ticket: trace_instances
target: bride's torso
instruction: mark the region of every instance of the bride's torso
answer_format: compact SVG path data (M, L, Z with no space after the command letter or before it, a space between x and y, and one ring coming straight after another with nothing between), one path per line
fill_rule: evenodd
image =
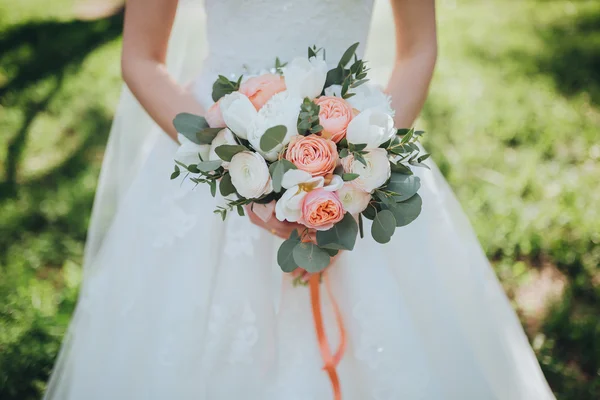
M202 72L197 81L195 90L203 103L210 103L210 89L217 75L236 76L243 73L250 74L274 67L276 56L284 63L298 56L306 56L308 47L314 45L325 48L328 64L335 65L345 49L355 42L360 42L359 55L363 53L369 29L373 4L372 0L205 0L206 24L206 33L208 45L208 54L203 65Z

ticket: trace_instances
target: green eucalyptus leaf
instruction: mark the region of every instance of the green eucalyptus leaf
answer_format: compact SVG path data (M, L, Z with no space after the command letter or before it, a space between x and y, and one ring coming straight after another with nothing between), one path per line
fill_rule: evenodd
M293 258L295 263L310 273L316 273L325 269L330 264L330 256L326 251L313 243L308 242L304 243L296 243L296 245L293 250Z
M374 240L381 244L388 243L393 235L395 231L396 225L396 221L393 213L389 210L381 210L376 216L373 222L371 229L371 233Z
M362 213L363 216L368 219L372 221L376 216L377 212L381 210L381 207L377 204L370 204Z
M209 145L211 144L217 135L223 128L206 128L199 131L196 135L196 136L198 140L198 144Z
M346 213L343 219L337 223L330 229L326 231L317 231L316 237L318 245L323 248L342 250L352 250L355 244L358 232L358 226L354 218L350 213Z
M294 261L293 253L295 248L300 242L300 238L296 236L297 237L291 237L282 243L278 250L277 257L278 264L283 272L289 273L293 271L300 266Z
M282 188L281 184L284 174L289 170L298 168L288 160L283 159L273 163L269 167L269 171L271 175L273 185L273 189L276 193L280 192Z
M406 201L397 203L388 209L394 214L396 222L396 226L399 227L405 226L409 224L415 220L420 215L422 207L422 200L420 196L416 194Z
M207 161L201 162L196 165L198 170L208 173L213 171L220 167L223 161L217 160L214 161Z
M215 153L224 161L230 162L234 155L238 154L240 152L248 150L245 146L239 145L229 145L225 144L215 148Z
M242 205L239 205L236 207L238 215L244 217L242 216L246 216L245 215L244 209Z
M200 116L188 113L181 113L177 114L173 121L173 124L177 132L181 134L194 143L199 144L203 144L198 137L197 134L204 129L208 128L208 124L204 118Z
M342 176L343 181L350 182L348 181L352 181L356 179L360 176L359 174L351 173L344 173Z
M339 66L335 68L330 70L329 70L326 76L325 88L326 88L333 85L341 85L344 79L344 69Z
M339 252L339 250L333 249L329 249L325 248L322 250L324 250L328 253L330 257L332 257L336 256Z
M223 197L236 193L236 190L232 183L231 177L229 173L225 173L227 174L224 174L220 181L219 186L219 190L221 194Z
M387 185L387 190L391 191L395 193L394 198L396 202L401 202L407 200L416 194L420 187L420 180L417 176L398 173L392 173L389 181Z
M359 46L359 42L356 42L347 49L342 56L340 60L338 65L341 67L345 67L352 59L352 58L355 54L358 46Z
M413 175L413 173L411 169L404 165L398 162L399 163L393 164L395 163L390 163L392 172L407 175Z
M287 131L287 127L283 125L277 125L266 130L260 141L260 147L262 151L267 152L272 150L279 145L283 144Z

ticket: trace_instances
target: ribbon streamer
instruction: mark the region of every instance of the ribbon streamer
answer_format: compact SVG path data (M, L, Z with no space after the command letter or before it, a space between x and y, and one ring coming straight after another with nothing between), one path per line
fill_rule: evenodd
M335 300L328 277L325 271L319 274L312 274L310 278L310 289L312 309L316 332L321 354L324 364L323 368L329 376L332 386L335 400L342 400L340 381L336 369L341 360L345 351L347 342L345 328L339 306ZM323 278L327 294L330 299L333 309L338 327L340 336L339 346L333 355L326 335L321 308L320 291L320 278Z

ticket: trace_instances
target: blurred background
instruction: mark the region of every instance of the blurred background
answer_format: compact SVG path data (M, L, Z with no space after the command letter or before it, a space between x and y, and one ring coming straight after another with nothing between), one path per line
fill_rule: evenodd
M431 94L418 125L428 131L426 145L457 194L520 317L547 378L559 400L600 400L600 35L600 0L438 0L440 54ZM123 6L119 0L0 0L0 400L39 399L76 301L84 241L103 152L121 86L119 63ZM366 59L376 66L389 65L393 55L393 29L387 1L378 0Z

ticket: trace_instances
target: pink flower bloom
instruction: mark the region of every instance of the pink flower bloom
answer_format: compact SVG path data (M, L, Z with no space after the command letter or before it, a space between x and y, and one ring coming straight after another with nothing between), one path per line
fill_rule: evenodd
M330 139L337 143L343 139L346 135L347 128L354 115L354 111L347 101L339 97L323 96L315 100L315 104L320 105L319 120L320 125L323 126L323 130L320 134L322 137Z
M220 107L220 99L210 107L205 114L205 118L208 124L212 128L222 128L226 127L225 121L224 121Z
M333 172L337 164L339 157L336 146L334 142L316 135L310 135L308 136L296 136L292 137L285 155L286 159L294 164L299 169L308 172L314 177L322 176L325 177Z
M323 231L330 229L336 223L342 220L344 215L344 211L343 206L337 194L333 192L320 188L309 192L305 197L302 206L302 218L299 222L311 229Z
M267 74L251 78L240 85L239 92L248 97L256 109L256 110L260 110L264 105L272 96L285 90L286 87L284 78L279 75L273 74Z

